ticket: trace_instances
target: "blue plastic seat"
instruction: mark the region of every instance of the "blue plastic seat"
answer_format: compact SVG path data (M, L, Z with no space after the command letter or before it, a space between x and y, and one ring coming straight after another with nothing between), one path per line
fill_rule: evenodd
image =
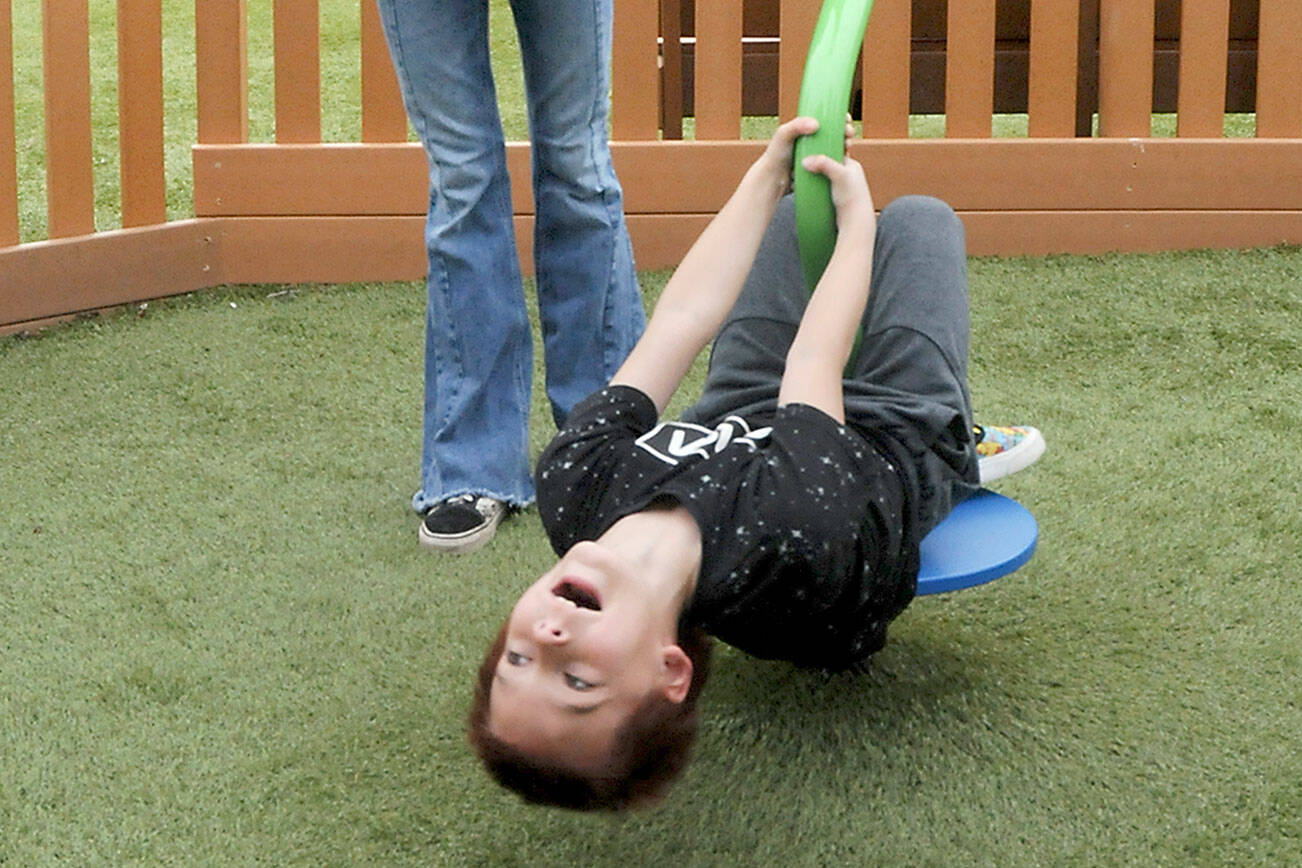
M1005 496L984 489L961 503L922 540L920 547L920 566L917 595L925 595L953 591L988 582L1014 571L1027 562L1034 552L1038 537L1038 524L1029 511L1019 503Z

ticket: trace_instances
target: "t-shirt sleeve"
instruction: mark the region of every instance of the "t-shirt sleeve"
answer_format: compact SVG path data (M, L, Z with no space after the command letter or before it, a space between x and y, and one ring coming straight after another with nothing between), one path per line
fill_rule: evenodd
M596 538L604 529L601 524L609 513L614 484L636 439L656 425L658 418L653 401L640 390L627 386L611 386L593 394L576 406L561 429L539 457L535 472L538 508L542 522L554 549L560 554L580 540Z

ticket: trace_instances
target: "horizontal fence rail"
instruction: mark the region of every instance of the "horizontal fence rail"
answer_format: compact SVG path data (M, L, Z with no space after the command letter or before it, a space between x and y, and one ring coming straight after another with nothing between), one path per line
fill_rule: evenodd
M272 0L267 34L254 30L247 0L193 0L193 136L189 178L168 178L163 47L169 0L115 0L116 166L105 169L97 58L104 38L90 23L93 0L0 0L0 331L14 331L86 311L228 283L419 279L425 272L422 225L428 199L425 155L412 142L373 0ZM1125 251L1302 243L1302 3L1286 0L875 0L849 107L863 128L850 150L867 168L879 206L907 193L929 193L949 200L966 222L971 253L982 254ZM673 266L761 149L772 116L792 116L819 4L788 0L616 0L612 106L612 144L640 268ZM323 141L323 127L336 128L339 109L322 95L326 32L336 33L341 8L347 10L356 89L357 141ZM511 142L508 157L522 265L530 269L532 213L528 143ZM40 10L40 70L15 34L15 5ZM192 195L193 217L168 219L168 191L180 185ZM1226 137L1227 112L1256 131L1251 137ZM267 141L252 141L254 115L271 119ZM120 228L96 229L107 198ZM917 137L928 115L938 116L938 137ZM1000 135L1010 113L1022 119L1017 136ZM1173 135L1153 136L1155 126L1174 114Z

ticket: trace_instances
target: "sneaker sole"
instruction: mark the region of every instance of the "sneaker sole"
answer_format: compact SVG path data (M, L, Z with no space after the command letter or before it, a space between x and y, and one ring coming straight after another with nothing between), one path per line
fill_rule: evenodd
M1045 452L1046 444L1040 430L1028 426L1029 435L1014 448L1000 454L979 460L980 481L983 485L1019 472L1037 461Z
M502 517L501 513L481 526L457 535L430 533L422 521L418 527L418 537L420 545L426 548L452 554L468 554L485 546L494 536Z

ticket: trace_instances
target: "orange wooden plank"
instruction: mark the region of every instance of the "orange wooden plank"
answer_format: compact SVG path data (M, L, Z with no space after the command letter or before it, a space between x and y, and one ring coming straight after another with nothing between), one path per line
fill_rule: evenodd
M43 21L46 159L49 235L53 238L69 237L94 232L94 194L90 110L88 0L43 0Z
M424 213L428 207L428 168L423 149L416 143L379 144L271 145L199 145L192 149L195 214L200 217L355 214L372 215ZM508 146L509 168L515 180L513 194L529 202L528 146L512 144Z
M739 139L742 108L742 57L743 13L741 0L711 0L697 5L695 25L696 40L694 82L695 131L697 140Z
M966 230L969 255L1023 255L1127 253L1206 249L1240 249L1302 243L1302 211L1179 211L1134 211L1038 212L1034 211L958 212Z
M1177 117L1177 135L1184 137L1212 137L1223 135L1227 79L1229 19L1229 0L1182 0Z
M938 196L960 209L1009 210L1213 210L1296 209L1302 200L1302 140L1220 139L871 139L852 142L851 153L866 166L878 200L915 192ZM426 209L423 154L415 144L295 146L278 145L200 146L195 149L195 208L199 216L350 215L423 214ZM663 143L615 142L612 149L628 213L711 213L722 206L747 167L762 153L763 141ZM508 167L516 184L515 214L530 214L528 144L508 144Z
M304 143L319 142L321 137L320 60L320 29L318 0L273 0L273 29L275 84L275 141L282 143Z
M1079 0L1032 0L1031 10L1028 97L1028 134L1033 137L1071 137L1075 135L1078 51Z
M800 87L811 41L820 10L820 4L809 2L783 2L780 9L779 22L780 33L779 60L779 97L778 102L780 119L786 120L795 116L798 109Z
M11 0L0 0L0 248L17 244L19 239L17 193L15 113L12 36L12 23Z
M0 272L6 276L0 283L0 327L186 292L221 283L209 220L186 220L155 226L109 231L73 238L30 243L0 251Z
M946 54L946 137L987 138L992 130L995 26L995 0L951 0L948 10Z
M408 126L399 86L385 39L376 4L370 0L361 0L361 60L362 142L401 142L407 139Z
M1302 134L1302 5L1295 0L1260 0L1257 85L1257 135L1263 137L1296 137Z
M658 32L658 0L615 0L612 45L612 137L618 140L656 140L659 132L659 57L656 36Z
M425 273L422 215L392 217L344 218L241 218L179 221L160 226L106 232L78 238L34 243L0 251L0 269L8 278L0 286L0 335L79 312L141 301L227 283L303 282L354 280L417 280ZM1302 243L1302 209L1240 211L1158 210L1111 211L958 209L967 231L968 251L974 255L1029 255L1212 248L1240 248ZM709 214L630 214L628 225L642 268L674 267L709 220ZM521 216L515 222L522 264L529 268L532 218Z
M249 133L246 0L195 0L196 32L197 139L202 143L237 143L247 141Z
M128 227L160 223L166 220L166 190L163 152L163 90L162 65L161 0L118 0L119 131L122 225Z
M908 136L911 42L911 0L876 0L871 13L862 51L863 85L862 117L864 138L903 138Z
M1100 0L1099 69L1099 133L1106 137L1149 137L1151 133L1155 20L1155 8L1152 0Z
M222 282L239 283L292 283L341 282L420 279L426 274L428 261L423 239L423 217L409 216L236 218L212 221L221 257Z

